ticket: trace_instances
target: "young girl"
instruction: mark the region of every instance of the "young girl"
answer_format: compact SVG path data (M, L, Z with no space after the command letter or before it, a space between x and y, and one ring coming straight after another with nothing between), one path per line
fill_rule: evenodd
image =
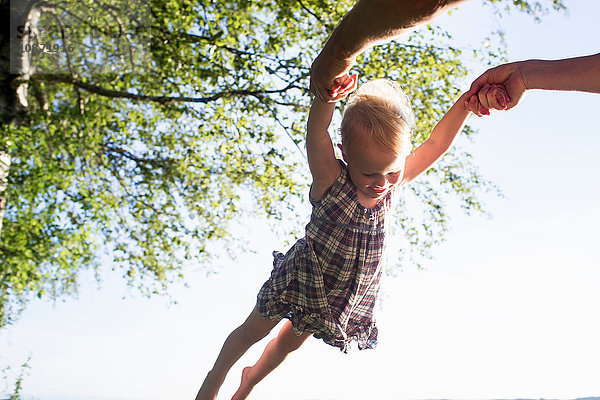
M280 320L287 319L278 336L269 343L256 364L243 370L241 385L231 400L245 399L255 385L282 362L289 353L297 349L311 335L345 351L353 339L360 349L373 348L378 341L373 312L384 262L386 215L390 210L393 194L431 167L450 147L463 126L469 113L468 108L475 109L479 104L476 96L468 100L464 94L435 127L429 139L411 153L410 135L414 124L414 117L408 100L398 86L386 80L375 80L362 85L350 99L344 114L341 126L343 162L335 157L333 145L328 132L336 103L324 103L317 99L313 101L308 119L306 142L308 161L313 180L309 195L313 210L304 238L297 241L285 255L274 251L274 267L270 277L260 289L256 305L246 321L229 335L212 369L207 376L195 400L215 400L228 371L250 346L266 336ZM486 88L486 96L505 96L502 87Z

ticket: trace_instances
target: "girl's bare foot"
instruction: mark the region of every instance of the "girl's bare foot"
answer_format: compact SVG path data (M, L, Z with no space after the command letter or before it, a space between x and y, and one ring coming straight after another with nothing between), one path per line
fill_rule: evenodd
M240 386L236 392L233 396L231 400L245 400L252 390L254 386L250 376L251 374L252 367L245 367L242 372L242 377Z

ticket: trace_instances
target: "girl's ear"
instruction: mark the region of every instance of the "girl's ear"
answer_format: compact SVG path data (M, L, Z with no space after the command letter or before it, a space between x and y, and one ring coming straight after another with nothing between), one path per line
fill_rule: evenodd
M339 144L337 144L338 148L341 150L343 161L344 159L344 162L348 163L346 155L343 148L342 144L337 143Z

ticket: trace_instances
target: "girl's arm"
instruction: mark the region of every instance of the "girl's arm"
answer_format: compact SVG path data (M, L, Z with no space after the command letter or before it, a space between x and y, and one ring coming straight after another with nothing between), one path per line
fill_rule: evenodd
M404 176L402 182L403 185L407 184L429 169L440 158L450 149L455 139L462 130L469 114L468 105L464 102L468 95L465 93L460 97L434 128L429 138L410 154L406 160ZM473 96L474 101L477 96Z
M328 132L329 127L335 107L335 103L325 103L315 98L311 106L307 124L306 144L309 167L313 178L313 182L310 192L310 198L316 201L320 200L327 191L334 183L341 173L341 167L335 156L334 148Z

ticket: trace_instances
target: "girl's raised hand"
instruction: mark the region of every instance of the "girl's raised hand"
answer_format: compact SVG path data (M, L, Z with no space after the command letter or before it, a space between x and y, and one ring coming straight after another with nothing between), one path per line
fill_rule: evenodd
M341 100L349 95L353 91L357 88L358 74L346 75L336 78L334 82L335 86L331 93L332 101L337 101Z

